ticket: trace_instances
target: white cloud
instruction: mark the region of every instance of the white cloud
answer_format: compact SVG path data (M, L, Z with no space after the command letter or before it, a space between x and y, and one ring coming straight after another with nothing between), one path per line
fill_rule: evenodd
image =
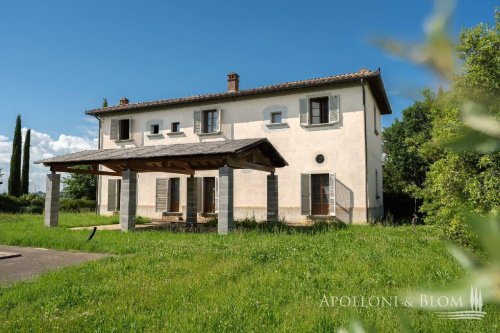
M31 131L30 168L30 180L29 191L45 191L45 175L50 171L46 167L33 163L33 162L47 158L71 153L79 151L97 148L97 138L81 137L62 134L56 139L51 138L50 135L33 130ZM7 136L0 135L0 168L5 175L2 178L3 182L0 186L0 193L7 192L8 175L9 173L12 145L12 143ZM22 137L24 138L27 129L22 128Z

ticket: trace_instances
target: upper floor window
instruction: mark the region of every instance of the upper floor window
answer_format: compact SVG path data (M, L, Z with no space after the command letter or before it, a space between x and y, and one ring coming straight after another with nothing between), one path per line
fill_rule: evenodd
M373 108L374 122L374 131L375 135L378 135L379 134L377 120L377 110L375 104Z
M280 112L272 112L271 115L271 124L281 124L282 122L282 113Z
M321 124L329 122L329 97L321 97L319 98L312 98L309 100L310 120L310 124Z
M110 139L113 140L117 141L128 140L132 138L131 133L132 121L129 117L125 119L111 119L110 130Z
M203 111L203 133L214 133L218 131L218 111L214 109L215 110L207 110Z
M299 99L299 104L300 124L304 127L315 126L319 125L324 126L325 124L332 125L340 122L340 96L336 95L322 96L314 95Z
M152 126L151 124L150 130L150 134L159 134L160 127L159 124L153 124Z
M180 131L180 123L178 122L172 122L171 125L171 132L174 133L179 133Z

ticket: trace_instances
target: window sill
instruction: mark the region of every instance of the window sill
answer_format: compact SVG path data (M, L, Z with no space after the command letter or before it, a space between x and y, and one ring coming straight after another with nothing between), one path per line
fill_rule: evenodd
M184 135L184 132L171 132L167 133L168 136L172 136L172 137L176 136L180 136Z
M157 134L147 134L147 137L151 139L162 138L164 137L163 134L159 133Z
M200 135L200 137L207 136L215 136L220 135L223 133L220 131L216 132L210 133L197 133L199 137Z
M133 142L133 139L126 139L122 140L115 140L116 143L126 143Z
M285 122L283 123L272 123L266 124L266 128L267 127L271 129L278 128L289 128L289 125Z
M332 127L338 124L338 122L334 123L326 123L316 124L300 125L304 128L325 128Z

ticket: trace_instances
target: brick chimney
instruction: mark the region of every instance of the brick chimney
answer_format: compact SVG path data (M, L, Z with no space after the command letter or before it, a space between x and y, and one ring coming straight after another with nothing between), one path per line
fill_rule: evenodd
M122 97L119 102L120 105L125 105L129 104L129 100L125 97Z
M228 74L228 92L238 92L239 90L239 76L237 73L233 72L232 72Z

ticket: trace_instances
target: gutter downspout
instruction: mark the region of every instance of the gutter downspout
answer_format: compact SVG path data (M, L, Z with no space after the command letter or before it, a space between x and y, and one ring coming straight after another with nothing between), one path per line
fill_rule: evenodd
M96 188L96 212L95 210L96 215L99 215L100 209L100 191L99 193L101 177L100 175L97 175ZM98 135L98 148L100 151L101 147L101 120L97 115L93 115L98 121L99 122ZM100 170L100 166L98 166L99 171Z
M361 78L362 93L363 109L364 131L364 141L365 147L364 151L365 155L365 196L366 216L366 220L367 224L369 222L368 191L368 162L367 153L368 155L367 148L368 150L367 143L367 135L366 112L366 96L365 89L364 80L365 79Z

